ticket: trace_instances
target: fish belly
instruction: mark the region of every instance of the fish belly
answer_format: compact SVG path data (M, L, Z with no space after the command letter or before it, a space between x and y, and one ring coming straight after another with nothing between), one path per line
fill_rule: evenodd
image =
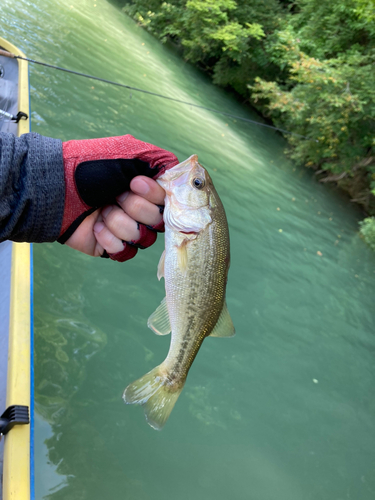
M172 332L172 336L170 348L165 364L173 378L184 380L205 337L209 335L216 324L224 304L226 274L225 263L225 249L220 249L215 240L215 227L211 224L208 229L197 236L197 238L186 243L187 260L186 267L182 269L178 253L181 251L178 244L181 239L167 228L166 233L166 251L164 273L167 303Z

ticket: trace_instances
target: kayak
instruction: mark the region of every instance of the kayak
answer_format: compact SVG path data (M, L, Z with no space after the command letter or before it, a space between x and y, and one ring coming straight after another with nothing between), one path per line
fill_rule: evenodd
M0 444L0 484L2 484L1 500L27 500L34 499L33 434L33 351L32 288L32 246L27 243L14 243L6 241L0 244L0 434L3 434ZM8 132L18 136L30 132L28 62L23 60L0 56L0 132ZM17 56L25 57L23 53L13 45L0 37L0 49L11 52Z

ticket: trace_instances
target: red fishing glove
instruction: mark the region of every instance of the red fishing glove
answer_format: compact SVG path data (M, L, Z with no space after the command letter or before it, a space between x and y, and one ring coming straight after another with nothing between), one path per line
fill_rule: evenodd
M124 136L85 140L74 140L63 143L63 156L65 176L65 202L62 226L58 241L63 244L67 241L85 218L100 207L116 203L116 197L122 193L129 190L131 180L138 175L143 175L155 179L166 170L178 164L178 159L174 154L150 144L138 140L130 135ZM164 232L164 225L162 221L158 226L146 226L139 223L140 237L137 241L124 242L124 249L120 252L108 255L105 251L103 256L122 262L135 256L138 248L146 248L156 241L156 231Z

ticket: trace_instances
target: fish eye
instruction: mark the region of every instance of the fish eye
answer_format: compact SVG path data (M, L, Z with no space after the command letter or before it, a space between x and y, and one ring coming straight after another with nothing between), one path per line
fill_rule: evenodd
M192 183L194 187L200 190L201 189L205 186L205 182L204 179L197 177L193 179L193 183Z

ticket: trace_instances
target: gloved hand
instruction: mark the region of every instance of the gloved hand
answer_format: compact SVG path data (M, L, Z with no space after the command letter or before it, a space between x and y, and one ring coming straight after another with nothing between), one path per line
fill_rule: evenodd
M122 262L135 256L137 249L150 246L156 239L156 231L165 231L162 220L157 224L142 224L141 218L129 234L138 234L135 238L122 242L122 249L113 253L105 251L107 238L100 236L104 225L112 229L114 216L122 209L128 213L127 218L142 215L142 205L134 199L134 193L127 194L133 178L134 191L137 192L137 185L141 186L142 180L149 188L150 193L145 198L146 203L155 203L162 201L160 187L153 181L166 170L176 165L179 161L174 154L147 143L137 140L129 134L125 136L97 139L70 141L63 143L63 155L65 175L65 202L62 226L58 241L92 254L91 245L82 245L79 240L95 236L98 243L94 254L98 254L98 248L103 250L102 255ZM131 203L137 203L138 210L134 210ZM145 210L150 212L149 206L145 205ZM151 219L148 213L143 219ZM117 232L124 234L124 232L117 228ZM89 246L90 250L85 250Z

